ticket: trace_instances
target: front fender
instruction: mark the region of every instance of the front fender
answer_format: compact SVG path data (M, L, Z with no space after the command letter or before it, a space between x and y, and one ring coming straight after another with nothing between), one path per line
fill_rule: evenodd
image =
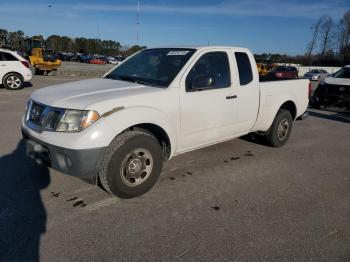
M177 114L170 115L156 108L148 106L135 106L133 107L127 107L108 116L101 119L103 121L108 125L113 132L114 135L108 139L111 142L114 138L116 136L125 130L133 126L141 124L152 124L156 125L160 127L165 131L169 138L171 145L171 156L173 155L176 148L177 142L177 125L178 121Z
M76 150L81 149L89 149L107 147L116 136L125 130L135 125L148 123L156 125L162 128L168 135L171 145L171 156L173 155L176 148L176 126L177 120L176 116L172 117L154 108L148 107L129 107L105 117L103 117L81 132L72 133L66 132L57 132L45 131L41 133L38 133L32 130L25 125L24 118L22 118L22 129L31 136L46 143L64 148Z

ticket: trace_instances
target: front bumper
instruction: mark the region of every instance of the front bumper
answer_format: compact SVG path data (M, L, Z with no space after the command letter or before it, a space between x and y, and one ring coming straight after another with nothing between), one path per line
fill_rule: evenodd
M27 154L29 157L47 165L48 166L56 170L66 174L85 179L90 179L95 177L101 165L102 160L106 147L95 148L91 149L69 149L46 143L37 139L30 135L23 129L22 130L23 138L27 140Z

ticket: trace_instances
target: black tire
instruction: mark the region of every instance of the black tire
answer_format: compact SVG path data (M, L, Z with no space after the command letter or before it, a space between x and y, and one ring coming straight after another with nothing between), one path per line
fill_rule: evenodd
M315 90L313 95L315 107L322 110L331 105L335 102L331 100L330 100L328 96L327 87L323 85L319 85Z
M280 109L277 114L274 120L267 136L266 137L268 143L273 147L280 147L284 145L288 140L292 130L293 120L291 115L289 111L284 109Z
M37 68L34 69L34 74L37 75L44 75L44 72L46 71L42 70L41 70Z
M6 75L5 75L3 79L2 83L6 89L11 90L18 90L23 88L23 78L20 74L14 73L10 73Z
M320 91L316 89L315 93L314 91L313 99L314 107L320 109L325 109L323 108L327 107L328 102L327 100Z
M151 189L158 179L162 169L163 161L163 156L161 146L154 136L144 131L133 130L121 134L113 140L106 151L99 173L101 183L105 190L112 194L121 198L131 198L139 196L145 193ZM140 176L139 181L132 178L128 178L132 169L130 170L133 160L142 162L141 170L137 171ZM142 156L134 157L130 156L131 154L136 152L138 150L144 150L146 155L143 159ZM147 172L142 169L144 166L146 169L147 161L152 165L151 170ZM142 176L143 172L146 172L144 179ZM124 167L128 163L128 168ZM137 153L132 155L137 156ZM141 179L144 181L140 183Z

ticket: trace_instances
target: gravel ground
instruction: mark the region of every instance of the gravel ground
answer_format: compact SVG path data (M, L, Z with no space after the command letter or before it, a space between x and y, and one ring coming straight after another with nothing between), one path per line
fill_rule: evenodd
M350 261L350 138L350 120L349 116L323 111L312 110L311 117L305 120L296 122L290 139L286 146L277 149L264 146L259 139L252 137L238 139L179 156L166 163L159 181L150 192L136 199L124 200L114 198L99 188L85 183L77 179L37 165L25 157L24 146L20 139L20 118L23 113L25 102L32 91L44 86L82 79L78 77L48 76L35 76L31 85L20 91L0 90L0 184L0 261L27 261L31 260L52 261L272 261Z
M58 68L57 76L58 75L69 77L100 77L104 75L107 72L114 67L116 66L111 64L100 65L96 64L92 64L73 62L67 62L63 61L61 67Z

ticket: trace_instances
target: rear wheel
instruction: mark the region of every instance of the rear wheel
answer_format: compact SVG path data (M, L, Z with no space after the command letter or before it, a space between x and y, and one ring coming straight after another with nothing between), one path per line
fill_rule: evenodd
M131 198L139 196L149 191L156 182L162 170L163 158L161 146L154 136L144 131L130 131L121 134L114 139L106 151L102 166L99 172L99 175L102 186L109 192L121 198Z
M267 140L270 145L274 147L280 147L284 145L288 140L292 129L293 120L291 115L289 111L284 109L280 109L277 114L270 129L269 133L266 137Z
M3 79L3 83L4 87L8 89L9 90L15 90L22 89L23 87L23 79L21 75L14 73L8 73Z

